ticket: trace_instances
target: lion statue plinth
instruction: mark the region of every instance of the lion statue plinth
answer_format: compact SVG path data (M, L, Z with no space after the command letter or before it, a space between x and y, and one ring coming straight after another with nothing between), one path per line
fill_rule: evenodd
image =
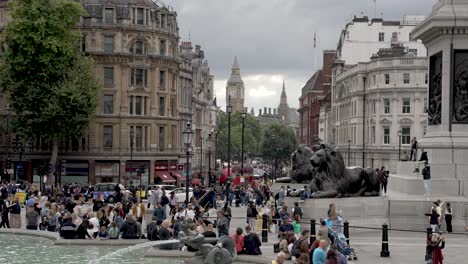
M375 171L371 168L353 167L346 168L341 154L332 147L325 145L320 145L310 158L310 162L314 170L309 186L314 198L348 197L353 196L376 196L380 195L380 181Z

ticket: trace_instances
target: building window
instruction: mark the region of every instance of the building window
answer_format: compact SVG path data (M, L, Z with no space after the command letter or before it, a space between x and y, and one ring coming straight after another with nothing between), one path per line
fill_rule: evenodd
M384 98L383 103L384 101L384 114L390 114L390 99L388 98Z
M144 115L147 115L147 98L145 95L144 100Z
M107 24L113 24L114 22L114 9L112 8L105 8L104 21Z
M161 14L161 20L160 24L161 22L161 27L164 28L165 28L166 24L166 15L165 14Z
M137 115L141 115L142 113L142 97L140 96L136 96L135 99L135 114Z
M175 117L176 115L176 101L174 97L172 97L171 100L171 117Z
M159 116L164 116L165 114L165 98L163 97L159 97Z
M379 42L384 42L385 40L384 35L385 37L385 33L383 32L379 32Z
M104 39L104 52L107 53L113 53L114 49L114 37L112 36L105 36Z
M165 145L165 142L164 127L159 127L159 146L161 150L163 150Z
M103 98L103 113L106 114L113 114L113 103L114 105L113 99L113 95L104 95Z
M376 85L376 75L373 75L373 85Z
M416 49L408 49L408 52L413 54L417 56L418 54L418 50Z
M131 48L131 53L137 55L145 55L146 53L146 51L144 43L141 41L135 41Z
M135 142L136 148L142 148L142 137L143 139L142 131L143 133L142 128L142 126L136 126L135 133Z
M165 71L160 71L159 78L159 89L161 90L165 90Z
M428 84L428 75L426 72L425 77L425 84Z
M403 83L405 84L409 84L410 82L410 74L408 73L403 73Z
M136 24L143 25L144 23L144 9L142 8L137 8L136 13Z
M383 143L387 145L390 144L390 128L388 127L383 127L383 141L384 141Z
M103 147L108 148L112 148L113 144L113 127L111 126L103 126Z
M166 41L164 40L160 40L160 54L161 56L165 56L166 54Z
M104 67L104 86L113 86L114 84L114 68L112 67Z
M130 107L129 111L131 116L133 113L133 107L134 103L133 105L134 101L133 103L134 96L130 96L129 99L129 109Z
M375 116L376 112L376 101L374 101L376 100L372 101L372 112Z
M402 127L401 129L402 133L402 137L401 140L402 140L401 144L410 144L411 138L411 128L409 127Z
M385 84L390 84L390 75L388 74L386 74L384 75L385 79Z
M135 68L137 69L131 69L131 85L142 86L147 86L147 70L145 69L141 69Z
M403 114L409 114L411 111L411 103L410 98L403 98L402 111Z
M172 126L172 148L176 148L177 146L177 128L176 126Z
M372 126L371 129L371 144L375 144L375 136L376 130L375 126Z
M398 42L398 32L392 32L392 37L391 42Z
M414 38L412 33L409 33L409 41L412 42L414 41Z

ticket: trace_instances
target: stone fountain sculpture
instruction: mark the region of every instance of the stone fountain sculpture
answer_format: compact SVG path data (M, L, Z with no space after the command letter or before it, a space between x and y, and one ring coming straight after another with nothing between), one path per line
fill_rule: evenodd
M193 258L185 260L185 264L231 264L237 257L237 255L234 241L230 237L226 236L219 239L217 238L208 238L191 230L194 225L193 220L189 219L181 222L181 230L179 233L179 240L195 249L198 249Z
M314 198L350 197L351 196L378 196L380 193L380 181L376 173L372 168L352 167L346 168L341 154L333 147L323 144L315 146L313 151L306 146L302 145L293 153L291 158L293 169L290 174L291 180L301 183L308 183Z

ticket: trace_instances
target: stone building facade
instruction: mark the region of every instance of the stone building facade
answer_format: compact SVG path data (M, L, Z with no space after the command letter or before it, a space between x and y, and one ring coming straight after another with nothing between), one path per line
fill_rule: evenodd
M102 182L115 182L139 184L168 183L181 183L184 179L183 173L185 164L185 157L181 134L186 122L194 120L195 129L208 130L209 118L202 118L211 114L203 112L203 105L212 100L212 78L202 52L195 51L194 58L179 57L177 14L172 9L149 0L122 0L106 1L100 0L86 1L81 1L89 15L82 18L79 28L82 35L81 46L82 52L94 58L96 75L103 86L95 116L85 137L64 142L60 145L57 169L62 183L67 182L95 183ZM35 142L32 152L26 153L23 159L26 164L26 180L37 181L36 171L39 166L47 163L50 156L50 144L46 142ZM8 17L4 4L0 10L0 27L4 27ZM140 179L135 171L142 165L146 166L146 171ZM3 107L8 103L2 98Z
M335 50L325 50L323 53L323 65L321 69L314 73L301 90L301 96L299 99L299 109L297 110L299 113L299 140L300 144L305 144L310 146L319 141L327 142L324 137L320 135L319 124L319 119L321 106L329 101L331 97L327 95L331 92L331 71L330 66L335 57ZM322 129L322 134L324 134Z
M425 78L426 56L426 49L421 42L413 38L411 31L425 19L421 16L404 16L398 21L385 21L380 18L371 19L365 17L356 17L344 27L340 35L336 51L336 55L332 65L331 113L324 113L324 120L331 117L332 125L327 133L330 137L329 143L334 143L344 155L348 164L369 167L385 166L387 170L395 171L398 159L399 139L397 131L403 131L401 155L409 149L408 139L413 137L420 138L424 133L426 118L424 110L424 103L427 96L425 90L427 84Z

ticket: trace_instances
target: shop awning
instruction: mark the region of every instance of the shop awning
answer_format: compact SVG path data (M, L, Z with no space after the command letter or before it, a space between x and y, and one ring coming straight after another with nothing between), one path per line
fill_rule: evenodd
M155 173L157 177L159 177L163 182L164 183L174 183L177 181L172 177L170 176L169 172L157 171Z
M172 175L176 177L179 181L185 181L186 179L186 177L179 174L175 172L172 172Z

